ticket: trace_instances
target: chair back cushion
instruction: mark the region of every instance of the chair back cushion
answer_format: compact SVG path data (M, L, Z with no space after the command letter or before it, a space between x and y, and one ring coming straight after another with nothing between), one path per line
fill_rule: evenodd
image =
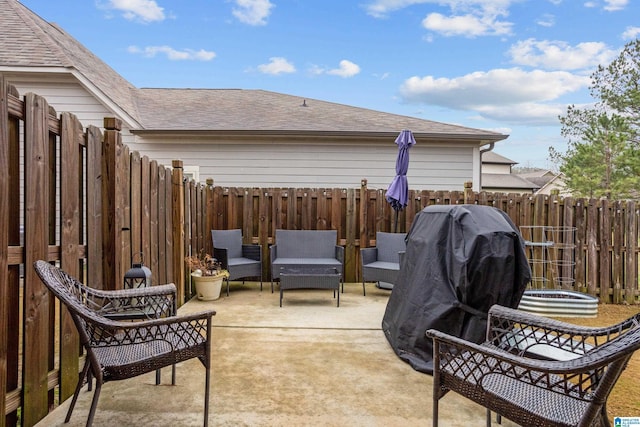
M240 229L234 229L230 230L211 230L214 248L220 248L227 249L227 255L229 259L242 257L242 233Z
M276 242L278 250L278 258L335 258L335 249L337 242L337 230L288 230L276 229Z
M399 252L406 250L406 241L405 243L406 233L396 233L376 232L376 246L378 254L378 261L399 263Z

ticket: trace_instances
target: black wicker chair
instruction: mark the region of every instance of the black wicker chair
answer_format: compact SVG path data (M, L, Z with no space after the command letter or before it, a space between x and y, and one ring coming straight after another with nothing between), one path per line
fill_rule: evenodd
M220 261L223 268L229 272L229 276L226 280L227 296L229 296L229 281L242 278L253 277L260 278L260 287L261 291L263 287L262 276L262 260L261 258L262 246L257 244L242 244L242 231L239 229L232 230L211 230L214 252L214 257Z
M44 261L35 261L34 268L48 289L67 307L79 333L81 343L86 351L86 359L64 422L69 421L82 386L90 371L96 379L96 386L86 425L92 425L102 384L108 381L127 379L197 357L205 367L204 426L208 425L209 390L210 386L210 349L211 319L216 311L208 311L181 316L158 317L158 311L167 310L167 304L174 304L175 299L165 297L169 294L175 294L175 285L167 285L117 291L99 291L86 286L60 269ZM137 322L112 320L105 316L129 311L138 310L145 319ZM172 315L176 308L171 308Z
M482 344L471 343L433 329L426 332L433 340L434 362L433 425L438 426L438 401L451 390L487 408L487 425L491 426L491 411L520 425L551 426L576 426L609 425L606 403L610 393L633 353L640 348L640 313L613 326L596 328L578 326L504 307L495 306L490 309L486 342Z

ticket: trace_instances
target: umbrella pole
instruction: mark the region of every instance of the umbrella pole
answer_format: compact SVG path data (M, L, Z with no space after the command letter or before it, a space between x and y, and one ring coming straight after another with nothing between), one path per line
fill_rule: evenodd
M399 212L397 209L395 212L395 223L394 232L397 233L398 222L398 218Z

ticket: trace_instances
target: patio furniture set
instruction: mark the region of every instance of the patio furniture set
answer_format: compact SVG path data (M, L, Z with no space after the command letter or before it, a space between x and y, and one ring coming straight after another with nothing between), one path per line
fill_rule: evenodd
M289 230L277 229L275 235L275 243L269 247L271 274L271 291L274 292L274 281L280 280L280 306L282 306L283 291L295 289L326 289L333 290L339 308L340 298L340 285L344 289L343 277L344 247L337 245L337 230ZM262 271L261 246L256 244L242 244L242 230L211 230L214 249L214 257L221 261L223 267L229 271L230 276L227 280L227 295L229 295L229 280L242 279L249 277L260 277L261 291L263 286ZM391 289L399 271L399 253L404 250L405 233L386 233L378 232L376 236L376 247L362 249L363 295L366 295L365 281L377 281L381 288Z
M451 390L486 408L487 426L491 426L491 412L522 425L563 426L610 425L606 405L610 393L634 352L640 348L640 313L618 324L606 327L582 327L495 304L490 308L485 342L479 344L433 329L426 330L426 336L433 340L433 426L437 427L439 422L439 400ZM33 267L44 284L68 310L78 331L86 356L65 421L69 421L83 383L96 377L96 385L86 425L92 425L102 384L109 381L127 379L195 358L205 367L204 426L208 426L211 355L211 334L213 310L179 316L176 311L176 287L172 284L112 291L97 290L89 287L47 261L36 261ZM330 232L319 234L277 233L278 241L270 250L278 272L271 279L281 279L281 288L313 288L332 289L339 299L342 268L342 254ZM385 271L378 276L367 276L368 280L395 280L392 273ZM243 254L242 249L227 249L227 265L233 266L233 255ZM378 249L377 260L392 263L396 257L387 257ZM240 269L234 275L254 274L258 270ZM303 248L321 244L324 250L315 252ZM172 380L175 385L175 368Z

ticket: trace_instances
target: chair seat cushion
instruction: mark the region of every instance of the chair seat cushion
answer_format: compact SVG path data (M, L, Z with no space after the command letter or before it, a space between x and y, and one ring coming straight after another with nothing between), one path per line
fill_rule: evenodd
M334 258L278 258L272 262L275 267L290 266L300 265L319 266L334 266L338 267L342 265L340 261Z
M390 262L382 261L376 261L371 263L370 263L363 266L363 268L371 269L386 270L392 270L399 271L399 263Z
M229 267L240 266L245 265L260 264L260 261L242 257L238 257L240 258L232 258L228 260Z

